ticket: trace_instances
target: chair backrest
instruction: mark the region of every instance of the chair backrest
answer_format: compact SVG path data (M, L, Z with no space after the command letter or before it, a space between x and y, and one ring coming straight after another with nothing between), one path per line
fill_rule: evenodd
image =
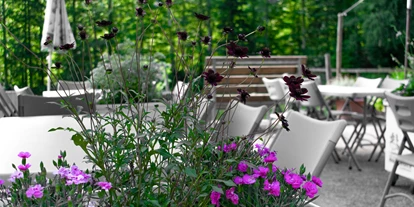
M273 79L268 79L264 77L263 76L262 80L268 92L270 99L274 101L278 101L283 100L285 96L285 92L283 79L279 78Z
M255 132L267 111L267 106L254 107L243 104L238 101L232 100L228 105L225 111L220 120L218 133L219 141L221 137L226 139L227 138L239 136L250 136Z
M184 99L185 96L187 92L188 88L188 83L184 83L183 81L178 81L173 89L172 94L172 100L174 103L180 100Z
M371 79L362 77L358 77L353 85L353 86L360 87L374 88L378 88L381 82L382 82L382 78Z
M395 89L401 86L402 84L407 85L409 81L409 79L399 80L393 79L388 77L388 76L384 78L384 79L381 83L379 87L379 88L390 89Z
M58 80L57 89L58 90L77 90L88 89L92 89L92 84L88 81L83 82L81 81L72 81Z
M306 101L302 101L300 102L301 106L312 107L325 107L326 105L325 101L317 86L316 82L312 81L307 81L303 82L301 87L304 88L306 88L308 91L306 95L308 95L311 97Z
M414 97L406 97L397 95L387 91L385 94L387 101L389 104L389 106L393 112L397 122L397 125L403 130L409 132L414 132Z
M298 170L301 165L304 164L308 172L319 177L326 163L329 158L346 126L346 120L328 121L322 121L314 119L295 111L291 111L285 116L289 124L290 131L280 130L274 139L269 141L267 145L270 149L276 151L278 159L275 164L281 168L294 168Z
M71 114L73 113L66 108L62 108L60 104L63 99L59 97L49 97L26 95L19 95L18 98L18 116L31 116L54 115L63 115ZM91 103L95 103L93 99L93 94L86 94L81 95L73 96L63 98L64 99L74 107L76 108L82 107L80 114L81 113L89 113L89 109L90 107L93 113L95 110L95 106L89 107L91 106L87 103L87 99Z
M14 105L1 84L0 85L0 110L3 115L3 116L8 117L16 115L17 111L16 107Z

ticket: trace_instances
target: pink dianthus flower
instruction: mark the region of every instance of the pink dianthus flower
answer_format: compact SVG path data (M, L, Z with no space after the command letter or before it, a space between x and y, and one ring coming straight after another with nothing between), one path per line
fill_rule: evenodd
M238 195L234 193L235 189L233 186L232 188L231 188L227 190L226 191L226 198L232 201L233 204L237 205L239 201L239 199Z
M25 159L29 158L31 155L29 152L20 152L18 155L20 158Z
M98 182L97 185L99 186L104 190L108 190L112 188L112 184L109 182Z
M311 182L307 181L309 182L307 182L303 185L303 189L305 189L306 193L306 194L309 198L313 198L318 192L318 191L317 187L315 183Z
M238 164L237 169L241 172L246 172L248 168L248 166L245 161L242 161Z
M22 171L24 171L28 170L31 166L32 165L28 163L24 165L22 165L22 164L18 166L18 169Z
M29 187L29 188L26 192L26 196L29 198L42 198L43 196L43 188L40 184L36 184L36 185Z
M211 202L213 205L220 206L219 201L219 200L221 196L222 195L218 192L214 191L212 191L210 195Z

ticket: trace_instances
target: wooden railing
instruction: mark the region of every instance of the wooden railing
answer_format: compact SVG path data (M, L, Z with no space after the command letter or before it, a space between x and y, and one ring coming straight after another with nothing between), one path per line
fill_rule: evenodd
M249 92L250 96L247 101L247 104L254 106L273 103L269 98L267 90L262 81L263 76L270 79L281 77L283 73L294 74L301 74L301 64L306 64L307 56L273 56L270 58L263 58L260 56L250 56L249 58L241 59L234 59L235 63L234 67L230 69L233 59L223 56L216 56L211 58L206 58L207 68L218 72L225 77L216 88L215 93L217 108L225 108L230 100L236 98L238 94L237 90L238 88L243 89ZM254 77L251 73L251 70L247 67L256 68L258 77Z

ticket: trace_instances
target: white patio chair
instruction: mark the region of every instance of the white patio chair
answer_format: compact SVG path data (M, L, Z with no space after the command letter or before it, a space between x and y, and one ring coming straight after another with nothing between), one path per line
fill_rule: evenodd
M270 79L263 77L262 80L268 92L269 96L270 99L275 102L275 110L283 111L279 104L283 101L287 100L286 99L285 97L286 93L286 90L284 86L284 82L282 78Z
M291 111L287 114L286 119L289 124L290 131L280 130L274 139L269 141L267 145L270 149L276 151L278 159L275 164L279 167L289 169L294 168L298 169L303 164L304 164L308 172L315 176L320 176L321 173L329 157L333 151L346 126L346 121L342 120L332 121L323 121L314 119L295 111Z
M218 135L211 141L220 141L223 139L227 139L231 137L243 136L252 137L266 113L268 108L267 106L254 107L243 104L240 101L232 100L228 105L224 113L221 117L218 123Z
M379 207L383 207L387 199L398 196L402 196L412 201L414 206L414 198L408 194L402 193L397 193L389 194L389 191L393 182L395 179L397 167L401 164L409 166L414 167L414 148L413 144L410 139L408 132L414 133L414 97L404 97L390 93L391 92L386 92L385 94L390 107L393 112L399 127L404 135L399 148L397 155L394 156L395 161L394 165L390 173L380 202ZM402 154L404 149L408 149L412 152L408 154Z
M57 90L81 90L92 89L92 85L91 82L87 81L83 82L81 81L73 81L59 80L58 79Z
M183 81L178 81L175 86L172 92L172 100L174 104L180 100L184 99L186 94L189 87L188 83L184 83Z
M0 115L6 117L14 116L17 115L17 109L10 98L9 97L1 84L0 85Z
M308 91L307 95L311 96L308 101L304 101L300 103L302 107L303 106L307 108L307 115L320 120L324 119L329 121L333 121L338 118L334 115L340 113L335 111L333 112L331 111L329 106L325 101L315 82L311 81L307 81L302 84L302 87L307 89ZM349 146L349 142L345 138L345 137L341 135L341 139L342 139L345 145L345 149L352 160L356 166L358 170L362 170L361 169L358 162L355 158ZM358 123L353 121L346 121L347 125L354 126L354 131L352 134L356 133ZM334 149L333 157L335 161L340 160L338 153ZM349 169L353 169L351 163L349 163ZM352 137L354 135L351 135L351 139Z

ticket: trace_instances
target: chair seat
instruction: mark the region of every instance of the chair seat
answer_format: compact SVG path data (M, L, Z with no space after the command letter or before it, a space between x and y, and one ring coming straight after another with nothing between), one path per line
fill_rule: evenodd
M413 166L414 166L414 154L406 154L404 155L398 155L396 156L396 160L402 163L407 164Z

